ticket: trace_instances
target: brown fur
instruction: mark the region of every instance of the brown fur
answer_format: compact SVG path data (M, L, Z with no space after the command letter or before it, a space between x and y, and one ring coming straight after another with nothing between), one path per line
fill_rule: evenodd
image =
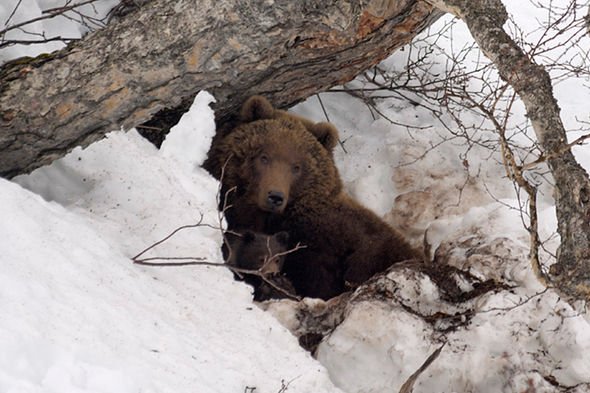
M249 231L240 234L226 231L223 252L224 259L228 265L244 269L253 270L257 270L264 274L272 274L281 272L283 267L284 259L283 253L287 250L288 242L288 236L287 232L280 232L273 235L267 235Z
M338 131L332 124L325 122L314 123L310 120L296 114L274 108L267 99L261 96L251 96L244 104L240 113L240 118L243 123L254 122L252 121L267 119L286 119L299 121L331 154L338 142Z
M225 164L221 188L220 209L232 205L226 212L226 219L230 230L249 230L268 233L270 222L275 221L294 200L300 199L303 195L310 196L314 195L316 199L330 198L340 193L342 186L337 170L328 151L299 121L288 118L259 120L241 125L212 147L208 160L213 168L218 168L218 172L212 173L221 179L221 171ZM279 206L268 203L268 197L273 193L282 193L285 203ZM268 160L266 164L262 163L264 155ZM294 167L299 167L297 172Z
M282 274L283 266L288 245L288 233L280 232L273 235L268 235L247 231L241 234L230 232L225 233L225 239L222 249L224 259L228 265L239 268L257 271L288 293L294 295L295 291L290 281ZM236 279L242 279L254 287L254 300L260 301L272 298L285 298L285 293L264 282L259 276L237 272Z
M284 271L300 295L327 299L363 282L376 273L385 269L396 262L420 256L399 234L376 215L342 192L342 184L331 154L334 147L338 137L320 138L300 118L278 114L265 99L253 98L246 103L241 114L244 122L212 147L208 161L215 162L212 167L220 168L227 162L222 182L222 193L232 207L225 213L229 229L247 229L268 233L288 231L291 248L299 242L307 247L286 256ZM273 196L278 192L283 195L283 203L279 204Z
M376 273L383 271L396 262L421 257L420 253L415 250L405 241L401 235L376 215L342 192L332 199L321 201L312 201L302 200L295 204L292 209L287 209L283 219L284 228L289 228L291 238L296 239L307 245L307 248L290 256L285 263L285 273L293 282L298 292L305 295L327 299L339 294L348 288L355 287L364 282Z
M241 109L238 121L232 123L231 129L218 130L212 142L213 148L220 145L226 137L239 128L240 125L251 123L260 120L285 120L291 123L297 124L300 129L303 125L303 128L310 132L331 155L335 147L338 143L338 131L332 124L325 122L314 123L308 119L286 111L275 109L264 97L258 96L251 96L244 104ZM224 161L220 160L217 154L210 150L208 157L202 165L207 170L215 177L220 179Z

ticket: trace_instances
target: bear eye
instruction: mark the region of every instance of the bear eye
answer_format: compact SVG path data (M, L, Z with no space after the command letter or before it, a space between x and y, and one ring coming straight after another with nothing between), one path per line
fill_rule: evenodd
M267 164L269 163L269 159L267 155L266 154L262 154L259 159L262 164Z
M297 164L292 166L292 171L294 174L299 174L301 170L301 166Z

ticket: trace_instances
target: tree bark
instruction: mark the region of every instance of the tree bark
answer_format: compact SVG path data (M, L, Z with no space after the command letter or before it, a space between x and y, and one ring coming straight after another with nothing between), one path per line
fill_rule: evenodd
M590 300L590 182L587 173L576 161L567 144L567 137L560 115L560 109L553 95L551 80L546 70L540 65L534 63L514 42L502 27L507 19L507 14L501 0L432 0L431 4L462 19L466 24L483 53L495 64L501 77L513 87L523 102L539 143L555 181L555 196L558 224L558 231L561 237L561 242L557 255L557 263L552 266L550 280L559 290L571 300Z
M76 146L85 146L112 130L132 128L149 120L152 115L165 108L173 108L191 99L198 91L206 89L217 98L216 115L220 124L228 120L246 98L253 94L264 94L278 107L287 107L332 86L346 82L386 57L443 14L421 0L323 1L254 0L246 2L236 0L202 1L153 0L138 10L56 53L29 61L7 64L0 70L0 176L9 178L32 170L62 156Z

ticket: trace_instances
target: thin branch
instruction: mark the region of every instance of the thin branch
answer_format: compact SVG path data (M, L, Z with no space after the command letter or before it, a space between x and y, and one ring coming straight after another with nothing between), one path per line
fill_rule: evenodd
M22 2L22 0L18 0L17 4L16 4L11 13L7 19L4 24L6 26L8 25L10 21L13 17L20 6Z
M201 266L224 267L233 272L257 276L274 289L288 297L295 300L301 300L301 298L295 295L273 282L267 275L262 272L262 268L256 269L246 269L230 265L225 262L211 262L198 257L153 257L142 259L135 257L132 260L134 264L156 267L170 267ZM177 229L163 239L151 246L138 255L142 254L167 240L182 229L199 226L196 224L194 225L187 225ZM292 249L272 255L271 259L277 258L307 247L298 243ZM165 261L172 260L185 260L182 262L151 262L157 260Z
M581 145L588 139L590 139L590 134L586 134L578 138L570 143L566 144L556 151L552 152L548 154L541 154L537 160L531 162L519 167L523 171L533 168L539 164L555 158L570 150L573 147L577 145Z
M281 387L279 391L276 393L285 393L292 382L301 376L298 376L285 383L284 379L281 380Z
M492 109L488 109L468 95L466 98L472 102L494 125L500 137L500 143L502 150L502 158L507 176L522 188L528 195L528 210L529 224L526 228L529 233L530 239L529 257L532 269L538 280L545 286L549 286L549 280L546 274L543 272L539 257L540 238L538 232L537 199L537 189L529 182L525 179L523 171L517 164L513 153L506 138L506 127L508 115L516 98L516 93L513 92L507 106L505 120L503 124L499 123Z
M438 357L445 346L447 342L445 342L427 358L423 364L407 379L400 389L399 393L412 393L414 384L418 378Z
M330 120L324 105L320 95L319 93L315 95L317 97L320 104L322 110L327 121L330 122Z
M80 40L80 38L69 38L58 36L54 37L35 40L5 40L0 43L0 49L14 45L28 45L41 44L50 42L59 41L67 43Z
M43 11L42 12L42 16L25 21L11 26L9 26L2 30L0 30L0 36L4 35L9 31L37 22L43 20L50 19L67 11L72 10L78 7L98 1L99 0L86 0L86 1L68 6L59 7Z
M324 105L320 95L319 93L315 95L317 96L317 97L325 117L328 122L330 122L330 119ZM338 142L340 146L345 154L348 154L348 152L345 147L344 144L344 142L338 136Z
M198 227L202 226L203 214L199 212L200 216L200 217L197 223L196 224L186 225L180 227L176 229L171 233L162 239L153 244L145 249L135 256L131 258L134 262L137 260L144 254L150 250L163 243L180 231L185 229Z

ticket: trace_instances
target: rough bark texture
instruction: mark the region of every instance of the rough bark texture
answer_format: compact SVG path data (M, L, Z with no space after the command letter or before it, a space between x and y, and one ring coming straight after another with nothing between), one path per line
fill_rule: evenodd
M507 19L507 13L500 0L435 0L432 4L461 18L466 24L483 53L495 64L502 78L509 83L519 95L525 106L538 140L555 181L555 195L558 223L558 231L561 237L561 243L557 255L557 263L551 267L551 281L559 290L571 299L590 300L590 182L587 173L576 161L572 153L567 147L567 139L564 127L560 117L560 110L553 95L550 77L543 67L532 62L505 32L502 27Z
M0 73L0 176L11 177L48 163L78 146L85 146L114 129L127 129L143 123L163 108L173 108L190 99L200 90L208 89L217 99L216 112L219 122L227 121L246 98L253 94L264 94L278 107L289 106L317 92L350 80L360 72L383 59L435 20L443 13L420 0L327 1L209 0L197 1L153 0L135 12L57 53L24 63L5 65Z

